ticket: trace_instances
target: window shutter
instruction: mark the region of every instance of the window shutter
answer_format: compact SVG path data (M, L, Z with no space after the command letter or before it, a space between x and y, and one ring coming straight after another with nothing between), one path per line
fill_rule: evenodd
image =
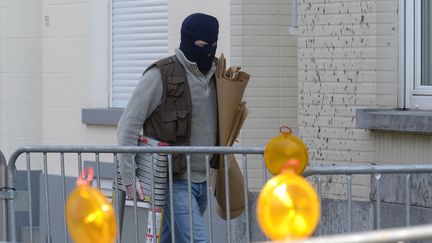
M111 46L112 50L111 63L111 106L117 108L125 107L135 87L139 81L144 70L152 63L168 55L168 0L112 0L112 31Z

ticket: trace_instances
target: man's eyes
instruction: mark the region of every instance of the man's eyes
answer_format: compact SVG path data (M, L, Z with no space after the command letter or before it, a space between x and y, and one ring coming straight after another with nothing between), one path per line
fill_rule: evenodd
M208 43L204 41L200 40L196 40L198 41L195 41L195 45L199 47L204 47L208 45ZM211 44L213 45L211 46L215 47L217 45L217 41Z
M195 41L195 45L199 47L203 47L207 45L208 45L208 43L204 41L200 40L196 40L198 41Z

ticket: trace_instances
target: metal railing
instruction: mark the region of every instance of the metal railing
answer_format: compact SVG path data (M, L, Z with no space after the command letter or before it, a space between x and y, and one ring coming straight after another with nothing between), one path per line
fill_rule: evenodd
M405 226L410 226L410 211L411 207L410 194L410 183L409 185L411 174L415 174L432 173L432 164L394 164L390 165L367 165L345 166L317 167L309 167L303 174L304 177L310 177L316 175L342 175L346 176L347 192L346 190L348 214L347 217L348 233L352 232L353 217L352 208L352 175L363 175L368 174L373 175L376 189L376 197L375 204L376 213L375 217L376 223L376 229L380 230L381 226L381 182L382 174L404 174L405 176L405 219ZM317 178L318 182L317 184L319 197L322 198L322 194L320 178Z
M116 187L118 189L117 174L117 155L123 153L157 153L172 154L176 153L209 155L214 154L235 154L240 155L239 164L243 167L245 187L245 204L246 232L245 236L246 242L251 242L251 225L249 213L248 188L248 155L254 154L262 155L264 148L260 147L129 147L107 146L24 146L15 151L9 159L7 168L8 188L14 189L15 165L19 156L25 154L26 161L29 202L30 242L34 239L31 229L32 209L30 179L30 154L35 153L42 154L42 159L44 175L45 199L45 222L39 222L46 225L48 243L51 238L49 202L48 177L48 164L54 161L48 161L48 154L58 154L59 158L55 161L60 163L64 205L66 197L65 182L65 154L77 154L78 173L82 172L83 166L82 155L87 154L93 154L97 166L96 175L97 186L100 187L99 167L101 154L111 154L115 170L113 174ZM346 175L347 192L346 190L347 216L348 233L352 232L353 215L352 206L352 176L361 174L372 175L377 186L376 192L378 200L375 201L376 223L376 229L380 229L381 207L380 185L382 174L405 174L405 185L406 195L410 194L410 174L423 173L432 174L432 164L397 164L393 165L364 165L342 166L310 166L304 173L305 177L317 176L318 195L322 198L322 194L320 176L333 175ZM312 238L310 242L324 242L318 239L332 239L332 242L338 242L337 237L350 242L347 237L351 237L354 241L360 234L361 242L390 242L383 238L377 241L379 235L390 235L387 230L369 233L350 235ZM419 234L422 230L432 228L432 226L418 226L406 228L407 235L403 236L393 234L387 238L403 240L408 239L432 239L432 232ZM8 208L9 241L16 241L15 208L13 195L7 204ZM174 224L173 218L172 165L171 156L168 156L169 185L171 224ZM136 199L133 200L135 242L138 242L137 205ZM410 199L407 195L405 203L406 215L405 225L410 227ZM231 220L226 220L227 242L231 242ZM119 193L117 189L114 196L117 213L123 205L119 204ZM263 162L262 165L264 183L267 179L267 172ZM190 159L187 159L187 172L190 179ZM206 163L207 181L209 181L209 163ZM208 210L212 210L212 203L208 200ZM66 228L64 225L65 236L64 241L68 241ZM230 201L230 194L227 190L226 201ZM212 230L210 226L210 242L212 239ZM212 221L211 214L209 214L209 225ZM229 203L226 208L229 210ZM154 212L154 202L152 208ZM225 180L227 184L230 182Z
M8 226L7 221L7 213L6 202L9 198L9 193L7 189L6 179L6 175L7 167L6 160L2 152L0 150L0 241L6 241L7 239Z
M396 228L374 231L364 232L349 234L341 234L330 236L317 237L308 239L307 240L289 241L289 243L329 243L327 242L336 243L381 243L408 242L411 240L421 240L432 239L432 224L427 224L429 225L424 225L407 228Z
M242 155L242 164L244 169L247 170L247 154L262 154L264 149L260 147L216 147L194 146L183 147L179 146L175 147L146 147L142 146L132 147L110 146L41 146L24 146L15 151L11 156L8 162L8 188L14 188L15 166L17 160L20 155L26 154L28 193L30 199L32 194L30 184L30 153L42 153L43 157L43 163L45 195L45 211L47 236L46 241L51 242L50 216L49 205L48 174L48 154L56 153L60 155L62 186L63 184L63 193L65 196L65 189L64 182L65 178L64 167L64 155L68 153L74 153L78 155L78 173L80 174L83 168L82 159L82 154L94 154L97 165L97 171L99 171L99 154L112 154L115 167L114 175L118 174L117 167L117 158L119 153L151 153L149 154L159 153L168 154L183 153L188 155L193 154L238 154ZM171 156L168 156L169 193L170 195L169 199L171 206L171 228L174 229L173 210L173 197L172 184L173 180L172 171L172 161ZM15 213L8 213L9 233L9 240L16 242ZM121 206L119 204L119 194L117 177L114 176L115 191L114 200L117 214ZM31 231L32 225L32 202L30 200L29 204L30 240L33 243L33 232ZM135 218L134 222L135 236L135 242L139 241L137 232L139 228ZM12 202L8 204L8 212L15 212L15 204ZM206 163L206 177L208 182L210 181L209 167L209 163ZM231 221L228 213L227 224L227 232L231 232ZM189 180L191 168L189 158L187 161L187 172ZM137 201L135 198L133 205L136 219L137 205ZM230 202L230 194L228 189L226 191L226 201ZM247 195L247 179L245 176L245 194ZM227 242L231 242L231 233L227 234ZM97 184L100 185L100 179L97 172L96 176ZM209 208L211 210L211 200L207 197ZM248 238L249 240L249 221L247 221ZM245 205L249 205L247 196L245 198ZM226 176L228 167L225 163L225 174ZM209 221L213 220L211 214L209 214ZM190 227L192 230L192 221L189 220ZM227 189L229 180L225 180ZM248 209L246 208L245 212L248 218ZM227 203L227 211L229 211L229 203ZM192 209L189 205L189 214ZM175 243L175 237L171 238ZM209 189L209 182L206 189ZM188 190L190 195L192 190ZM63 206L65 201L64 196L63 201ZM156 222L155 217L152 222ZM152 205L154 211L154 202ZM64 240L67 241L66 235ZM172 231L172 235L176 234ZM134 174L134 181L136 179Z

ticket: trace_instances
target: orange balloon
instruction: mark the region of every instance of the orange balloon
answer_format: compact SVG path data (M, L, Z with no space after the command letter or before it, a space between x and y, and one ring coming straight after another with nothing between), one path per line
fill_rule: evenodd
M311 235L315 229L319 221L320 213L320 204L318 196L313 187L302 177L293 173L286 172L279 175L273 178L266 183L259 195L257 205L257 216L258 222L263 232L272 240L292 240L305 238Z
M292 159L298 160L300 166L294 171L298 174L302 174L306 167L308 163L308 153L306 145L296 136L291 133L291 129L287 127L281 127L281 134L271 139L267 144L264 153L264 158L267 169L274 175L280 174L282 168L286 162Z
M111 204L101 191L88 185L78 185L69 195L66 206L66 219L69 232L74 242L81 243L91 243L95 242L106 243L113 243L116 239L116 223L115 214Z

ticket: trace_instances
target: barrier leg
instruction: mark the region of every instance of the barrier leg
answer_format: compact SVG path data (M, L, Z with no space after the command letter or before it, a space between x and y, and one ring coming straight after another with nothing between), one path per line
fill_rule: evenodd
M119 233L118 231L119 238L121 241L122 233L122 229L124 217L125 204L126 194L124 191L120 190L118 190L118 197L119 201L118 206L118 211L117 213L118 217L117 221L119 225ZM117 202L115 201L116 197L115 194L115 190L113 190L112 195L113 200L112 201L113 206L114 208Z

